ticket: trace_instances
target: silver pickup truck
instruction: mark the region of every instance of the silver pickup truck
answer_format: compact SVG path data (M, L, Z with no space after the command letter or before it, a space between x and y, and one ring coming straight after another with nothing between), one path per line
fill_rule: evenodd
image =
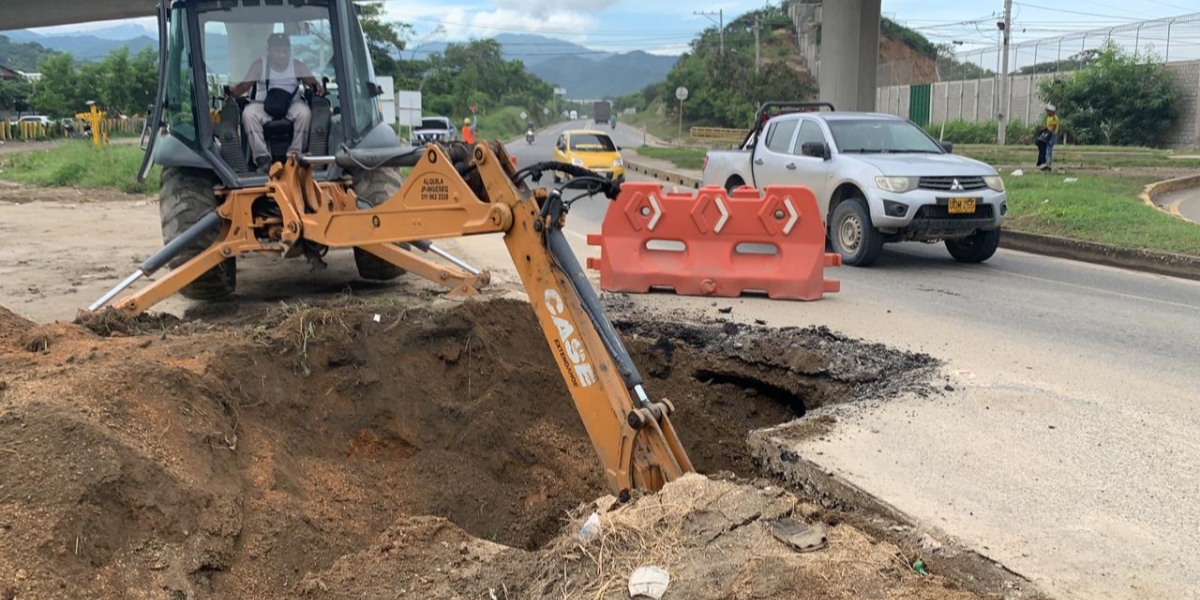
M867 266L877 261L884 243L907 241L944 242L951 255L960 262L977 263L991 258L1000 243L1000 228L1008 212L1004 183L996 171L984 163L953 155L949 144L939 144L920 128L903 119L884 114L825 111L795 112L815 106L804 103L773 103L762 108L740 150L707 152L703 174L703 185L717 185L731 191L746 184L759 189L774 185L804 185L814 192L832 246L848 265ZM780 115L770 116L770 109L783 109Z

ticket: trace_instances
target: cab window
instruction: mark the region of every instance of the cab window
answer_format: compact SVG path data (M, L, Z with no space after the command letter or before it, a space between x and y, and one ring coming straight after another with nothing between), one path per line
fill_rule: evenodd
M799 131L792 149L792 154L799 156L802 155L802 148L805 143L825 143L826 141L823 133L818 125L814 122L810 120L803 120L801 124Z
M797 126L797 120L793 119L778 121L771 125L766 138L766 145L769 150L781 154L788 154L791 147L792 138Z

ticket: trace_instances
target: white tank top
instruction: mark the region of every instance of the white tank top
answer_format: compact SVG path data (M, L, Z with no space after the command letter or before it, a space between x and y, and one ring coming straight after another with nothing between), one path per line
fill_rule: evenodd
M282 89L291 93L295 93L299 85L295 67L296 61L290 58L287 67L281 71L277 71L271 66L269 57L263 57L263 72L257 84L255 100L260 102L265 101L268 89L267 84L269 80L270 89Z

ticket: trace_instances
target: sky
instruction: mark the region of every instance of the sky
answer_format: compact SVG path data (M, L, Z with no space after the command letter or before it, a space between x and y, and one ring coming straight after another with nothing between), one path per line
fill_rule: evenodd
M440 3L423 0L389 0L385 5L390 18L412 24L415 30L412 47L427 41L457 41L506 33L535 33L565 39L604 51L643 50L658 54L676 54L686 50L688 42L698 33L713 24L709 17L693 13L723 10L727 21L739 14L765 5L761 0L666 0L448 0ZM1014 2L1014 42L1054 37L1071 33L1199 12L1200 4L1194 0L1020 0ZM960 52L996 45L996 21L1003 12L1003 0L882 0L884 14L924 33L936 43L953 43ZM1200 49L1200 20L1181 30L1177 26L1171 42L1178 48ZM104 23L51 28L37 31L51 34L113 25ZM1165 27L1160 33L1145 31L1140 42L1165 42Z

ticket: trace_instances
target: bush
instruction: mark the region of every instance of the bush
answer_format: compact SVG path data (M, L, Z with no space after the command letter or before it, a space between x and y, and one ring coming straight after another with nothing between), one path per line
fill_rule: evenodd
M944 132L941 123L931 123L925 127L926 131L937 140L940 135L942 140L952 142L956 144L997 144L998 121L972 122L955 120L946 122ZM1036 127L1017 121L1010 121L1006 126L1006 145L1030 145L1034 143Z
M1075 140L1082 144L1159 146L1163 136L1173 125L1178 115L1179 92L1165 66L1154 57L1129 53L1111 43L1103 48L1091 64L1062 81L1045 80L1039 85L1041 96L1056 106L1063 126L1070 130Z

